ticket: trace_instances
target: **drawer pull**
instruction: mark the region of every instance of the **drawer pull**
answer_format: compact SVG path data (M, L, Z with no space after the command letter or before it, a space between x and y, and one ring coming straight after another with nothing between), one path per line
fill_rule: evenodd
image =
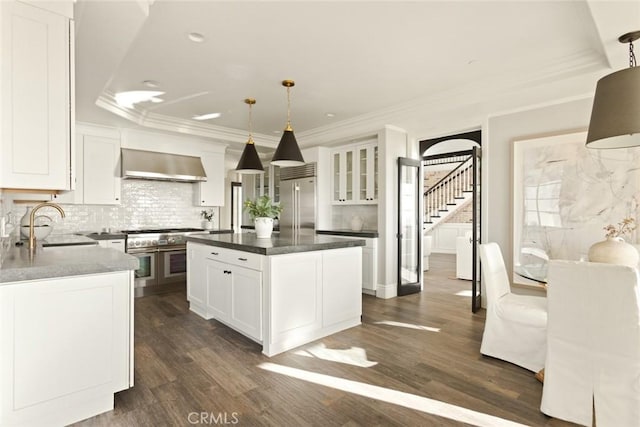
M220 254L217 252L211 252L211 255L215 255L216 256Z
M249 259L245 258L239 257L238 260L242 261L246 261Z

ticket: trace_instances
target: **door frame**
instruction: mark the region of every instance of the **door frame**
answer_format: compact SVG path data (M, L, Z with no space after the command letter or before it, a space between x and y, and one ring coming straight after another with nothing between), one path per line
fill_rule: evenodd
M482 142L482 132L480 129L472 131L419 141L419 147L421 156L423 161L433 158L442 158L457 157L463 155L472 155L474 163L473 203L472 248L471 310L474 314L481 308L482 292L482 278L478 247L482 242L482 194L481 175L482 164L481 160ZM452 151L430 156L424 154L428 149L440 143L445 143L453 140L466 140L474 142L476 145L469 150L459 151Z
M422 170L422 160L402 157L397 158L397 167L398 171L397 180L398 195L397 206L398 211L397 222L397 295L400 296L417 293L422 291L423 276L422 273L422 217L421 212L423 209L422 205L421 186L420 181L423 175ZM402 283L402 260L403 234L401 217L402 199L400 188L402 181L402 177L403 167L416 167L416 187L415 192L417 200L416 224L416 234L415 238L417 259L416 272L417 282Z

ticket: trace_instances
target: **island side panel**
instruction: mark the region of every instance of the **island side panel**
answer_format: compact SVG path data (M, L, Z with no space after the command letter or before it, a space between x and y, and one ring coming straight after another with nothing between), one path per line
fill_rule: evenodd
M271 356L311 341L316 338L316 332L322 329L322 252L314 251L273 256L268 257L267 267L265 272L263 310L265 317L263 339L263 354Z
M271 356L343 330L360 324L362 310L361 293L362 271L362 249L358 247L345 248L272 256L268 257L265 273L264 311L266 320L264 325L263 354Z
M348 248L325 251L322 253L323 291L323 328L337 327L343 329L354 326L353 322L360 323L362 311L362 252L361 248Z

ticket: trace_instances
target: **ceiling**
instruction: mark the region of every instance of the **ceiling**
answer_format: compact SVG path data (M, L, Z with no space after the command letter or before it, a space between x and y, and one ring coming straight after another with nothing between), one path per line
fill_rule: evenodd
M76 4L76 117L80 121L120 126L136 126L181 132L221 140L238 149L247 138L248 106L242 101L250 96L258 101L253 108L253 129L257 144L268 150L276 144L286 124L287 94L280 81L291 78L297 83L291 90L291 122L301 145L322 142L320 134L346 128L372 128L389 123L404 127L421 137L443 128L447 112L480 112L593 93L598 76L628 65L627 49L615 40L624 32L640 29L640 2L636 1L321 1L115 1L79 0ZM134 90L160 90L162 103L142 102L129 109L119 106L114 99L115 93ZM221 117L202 122L191 119L194 115L219 112ZM193 31L205 37L199 44L188 38ZM157 81L157 88L148 88L143 81Z

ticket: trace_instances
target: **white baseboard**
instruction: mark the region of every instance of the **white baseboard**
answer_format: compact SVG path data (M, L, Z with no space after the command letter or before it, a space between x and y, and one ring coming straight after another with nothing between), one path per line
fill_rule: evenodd
M393 284L385 285L378 284L376 288L376 297L378 298L387 299L397 297L397 284Z

